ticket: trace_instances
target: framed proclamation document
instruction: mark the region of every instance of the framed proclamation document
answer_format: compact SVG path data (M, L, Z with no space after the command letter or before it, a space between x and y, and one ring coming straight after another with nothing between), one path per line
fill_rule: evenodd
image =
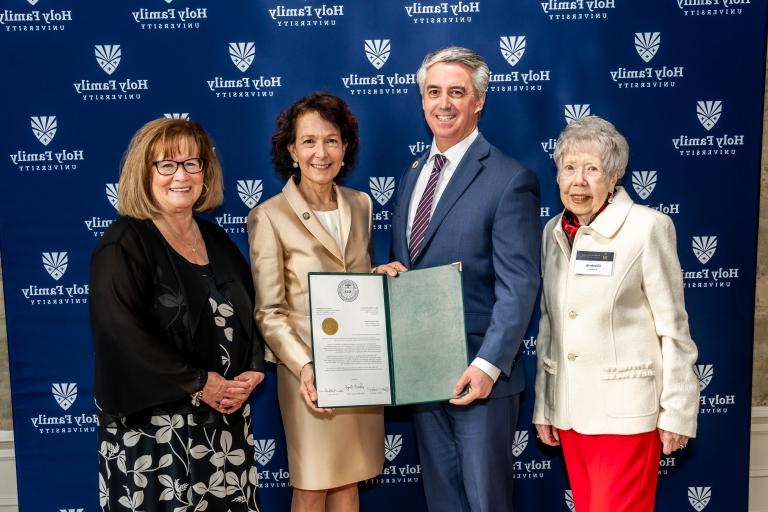
M455 265L441 266L404 272L393 278L383 274L309 273L309 288L313 360L319 407L394 405L446 400L450 398L454 385L468 365L462 291L461 270Z

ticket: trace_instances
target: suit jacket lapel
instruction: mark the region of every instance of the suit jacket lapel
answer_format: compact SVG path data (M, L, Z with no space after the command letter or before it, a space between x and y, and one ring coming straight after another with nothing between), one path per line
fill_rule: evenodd
M426 247L447 214L471 183L482 168L481 159L487 156L490 150L490 145L480 133L468 149L461 161L459 162L455 171L439 200L429 223L422 246Z
M341 254L346 255L346 248L350 233L352 216L351 205L343 189L334 184L339 212L341 236Z
M283 189L283 193L290 206L300 221L315 238L324 246L326 250L343 264L344 260L341 252L335 240L324 228L301 194L293 179L290 178ZM342 235L342 240L344 243L344 235ZM342 230L344 223L342 219ZM347 226L347 232L350 230Z

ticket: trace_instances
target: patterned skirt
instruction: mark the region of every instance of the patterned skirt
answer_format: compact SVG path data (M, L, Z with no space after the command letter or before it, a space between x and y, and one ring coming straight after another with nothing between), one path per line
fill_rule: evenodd
M197 511L220 512L259 512L257 476L254 457L254 443L251 429L250 406L246 405L232 415L204 414L154 414L139 422L134 421L120 425L114 423L99 428L99 503L102 511L123 512L193 512Z

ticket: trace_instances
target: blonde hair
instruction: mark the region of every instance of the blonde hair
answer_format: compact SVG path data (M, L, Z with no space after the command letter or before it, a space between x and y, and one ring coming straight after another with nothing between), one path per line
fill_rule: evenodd
M151 188L151 179L154 168L153 162L158 153L164 158L172 159L177 154L183 141L194 142L204 163L203 178L203 191L192 209L197 212L209 211L219 206L223 200L223 179L221 166L211 139L199 123L182 119L161 118L148 122L135 133L130 142L122 161L118 187L119 214L139 219L149 219L159 216L161 212L153 199Z

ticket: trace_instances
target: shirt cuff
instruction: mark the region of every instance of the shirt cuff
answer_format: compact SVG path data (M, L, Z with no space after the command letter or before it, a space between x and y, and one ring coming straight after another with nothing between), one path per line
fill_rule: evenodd
M493 380L494 384L500 376L501 370L489 362L480 357L476 357L472 362L471 365L478 368L489 376Z

